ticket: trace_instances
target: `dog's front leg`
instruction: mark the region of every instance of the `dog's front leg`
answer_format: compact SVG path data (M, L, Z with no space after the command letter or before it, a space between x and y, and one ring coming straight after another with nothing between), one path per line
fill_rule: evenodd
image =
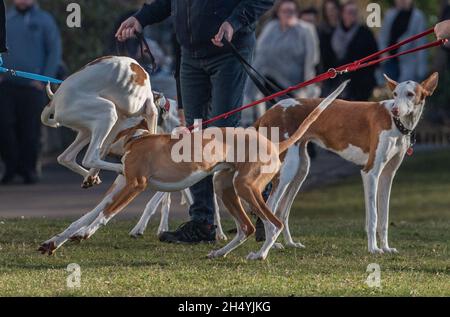
M389 216L389 208L391 191L393 180L397 170L400 166L404 156L404 153L400 153L391 160L382 171L379 181L378 198L378 225L377 230L379 235L381 247L384 252L389 253L399 253L395 248L389 248L388 238Z
M363 181L365 198L366 218L366 228L368 239L368 249L370 253L375 254L382 254L383 250L378 247L376 238L377 218L377 194L378 182L379 174L372 170L367 173L363 171L361 173Z
M146 102L145 107L145 111L144 115L147 120L148 128L148 129L152 134L156 134L157 133L158 123L158 111L156 106L153 100L149 98Z
M118 191L122 189L125 183L125 178L120 174L111 187L108 194L104 198L95 209L86 214L78 220L71 224L66 230L43 243L38 250L43 254L48 253L50 256L76 233L83 228L91 224L106 207L110 202L114 194Z
M167 232L169 229L169 217L171 202L171 193L165 193L161 209L161 218L159 227L157 231L157 236L158 236L164 232Z

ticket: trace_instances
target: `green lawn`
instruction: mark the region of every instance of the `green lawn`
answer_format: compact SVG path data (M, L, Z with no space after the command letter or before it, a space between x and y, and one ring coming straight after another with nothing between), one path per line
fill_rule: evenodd
M364 215L361 183L358 176L337 185L302 194L293 209L290 223L295 239L304 243L307 248L303 250L273 250L265 262L251 262L244 259L246 255L260 246L252 240L224 259L208 260L205 256L214 246L209 245L187 246L159 244L154 235L155 227L150 227L146 236L139 240L130 239L127 234L134 223L130 221L114 221L100 231L90 240L79 245L67 244L52 257L42 256L36 250L39 244L67 226L70 221L40 220L3 220L0 225L0 296L26 295L41 296L83 296L88 295L111 296L117 295L134 296L186 295L191 296L226 296L230 295L245 296L318 296L322 295L403 296L450 296L450 151L423 153L407 159L395 182L392 199L390 237L391 245L400 251L399 255L371 256L366 251L366 237L363 229ZM76 290L66 289L67 268L68 263L79 263L82 273L81 288ZM369 263L378 263L381 267L381 289L371 289L365 283L367 276L366 269ZM231 228L231 222L226 222L225 228Z

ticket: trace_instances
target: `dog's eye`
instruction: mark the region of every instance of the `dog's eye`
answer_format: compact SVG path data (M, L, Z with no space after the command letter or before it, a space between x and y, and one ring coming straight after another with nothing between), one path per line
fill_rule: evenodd
M411 98L415 96L415 94L411 92L408 92L407 95L410 99Z

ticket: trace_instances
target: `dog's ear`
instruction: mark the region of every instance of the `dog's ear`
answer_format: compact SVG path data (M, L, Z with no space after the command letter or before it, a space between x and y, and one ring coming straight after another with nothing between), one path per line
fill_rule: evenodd
M423 82L422 81L421 85L425 91L425 94L428 96L432 96L438 85L439 79L439 74L436 72Z
M384 73L385 80L386 78L388 88L392 91L394 91L398 85L398 82L395 81L390 78L385 74Z

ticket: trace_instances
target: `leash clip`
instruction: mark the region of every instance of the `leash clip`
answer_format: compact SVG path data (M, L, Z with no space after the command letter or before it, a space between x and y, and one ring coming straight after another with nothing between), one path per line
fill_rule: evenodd
M331 68L327 71L330 72L334 73L334 75L330 78L332 79L336 78L338 75L342 75L348 73L349 71L349 70L347 67L345 70L339 71L335 68Z

